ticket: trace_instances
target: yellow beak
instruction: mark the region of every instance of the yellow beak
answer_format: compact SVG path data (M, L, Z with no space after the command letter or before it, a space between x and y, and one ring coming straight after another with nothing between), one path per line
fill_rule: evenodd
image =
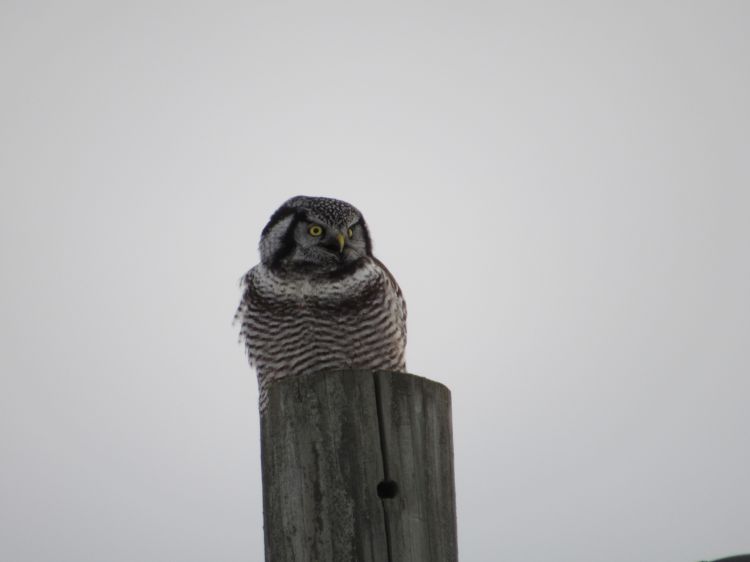
M340 253L344 253L343 252L346 242L346 240L344 234L340 233L338 234L337 235L337 239L339 243L340 249Z

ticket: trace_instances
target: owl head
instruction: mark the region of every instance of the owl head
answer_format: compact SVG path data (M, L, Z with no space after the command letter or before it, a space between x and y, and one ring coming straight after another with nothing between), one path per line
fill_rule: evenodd
M371 243L368 230L362 214L353 206L341 200L319 197L297 196L288 200L274 212L261 234L260 246L261 262L272 269L310 273L331 273L349 270L371 254Z

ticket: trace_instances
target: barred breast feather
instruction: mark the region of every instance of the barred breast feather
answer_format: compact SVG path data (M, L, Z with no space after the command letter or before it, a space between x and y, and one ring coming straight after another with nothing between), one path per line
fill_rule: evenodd
M357 263L357 268L343 276L311 277L273 269L262 263L251 269L243 279L243 295L236 317L241 324L240 338L244 341L250 361L258 373L260 412L264 413L268 399L268 388L273 381L286 376L319 371L358 368L373 370L405 371L406 319L406 306L398 284L382 263L369 255Z

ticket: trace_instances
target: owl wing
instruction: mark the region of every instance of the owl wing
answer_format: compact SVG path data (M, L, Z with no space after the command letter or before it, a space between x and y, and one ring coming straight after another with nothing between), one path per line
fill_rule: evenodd
M398 319L402 334L402 344L405 348L407 335L407 306L400 287L392 273L388 269L380 260L372 256L374 262L385 274L386 281L395 294L398 305Z
M246 351L251 365L255 365L251 354L248 337L249 335L249 326L251 310L251 297L253 290L253 277L256 271L257 267L252 267L240 280L239 284L242 291L242 297L239 304L233 319L233 325L240 324L239 342L245 345Z

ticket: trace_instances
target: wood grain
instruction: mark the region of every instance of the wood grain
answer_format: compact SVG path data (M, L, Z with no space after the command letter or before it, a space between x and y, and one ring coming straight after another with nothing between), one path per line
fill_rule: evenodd
M424 378L402 373L347 371L284 378L270 386L268 411L261 421L261 432L266 562L457 562L457 555L450 393L446 387Z

